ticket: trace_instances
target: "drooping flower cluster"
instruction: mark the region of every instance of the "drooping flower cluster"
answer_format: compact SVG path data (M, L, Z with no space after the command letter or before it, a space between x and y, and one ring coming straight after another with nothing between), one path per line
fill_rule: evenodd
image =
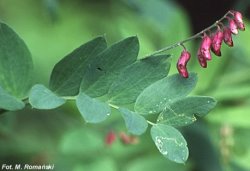
M124 132L119 132L119 136L118 137L122 143L127 145L131 145L139 143L139 140L137 136L129 135ZM111 146L115 141L117 138L117 133L114 132L114 131L110 131L106 134L105 139L105 143L107 146Z
M116 139L116 134L112 131L108 132L108 133L105 137L105 144L108 145L112 145L113 143Z
M207 61L209 61L212 59L211 55L211 51L217 56L221 56L221 49L220 51L223 41L230 47L234 46L233 45L232 34L237 35L239 30L245 31L245 26L242 18L242 14L240 12L236 11L229 11L225 17L220 20L223 20L224 18L228 19L228 23L226 27L221 21L215 23L217 24L213 26L217 26L217 30L212 34L210 29L206 29L200 34L203 34L201 43L197 53L197 57L200 64L202 68L207 68ZM184 48L184 49L181 54L177 63L177 68L179 72L180 75L185 78L188 78L188 75L187 64L191 57L191 54ZM210 35L206 34L206 31L209 31ZM199 36L199 34L196 35Z

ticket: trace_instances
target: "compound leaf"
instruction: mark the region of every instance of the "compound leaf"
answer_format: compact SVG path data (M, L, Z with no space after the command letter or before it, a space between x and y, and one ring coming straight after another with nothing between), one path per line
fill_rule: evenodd
M156 114L162 112L168 103L177 99L182 98L189 94L191 91L195 86L197 81L197 77L196 74L191 73L188 79L182 77L178 74L177 74L163 78L163 79L156 82L149 86L145 89L143 91L138 97L136 100L135 106L135 110L137 113L146 115L149 114Z
M12 96L7 92L0 86L0 109L6 109L4 110L14 111L19 110L25 107L25 104L20 100L13 96Z
M152 56L138 61L132 64L125 68L111 86L108 93L110 103L118 105L127 104L135 102L136 99L139 94L148 86L158 80L163 78L167 76L170 67L170 63L169 56L167 55L162 55L160 56Z
M164 157L168 158L168 159L177 163L185 163L185 162L187 159L189 154L186 141L182 135L178 130L171 126L160 124L155 124L151 129L151 136L156 146L160 152L160 153L164 155Z
M98 37L82 45L69 54L56 64L54 68L53 69L50 80L50 88L55 92L60 95L66 96L70 96L77 95L79 92L80 85L83 78L84 73L85 73L89 66L90 61L91 61L101 52L105 49L107 48L107 46L106 41L104 37Z
M84 74L81 86L81 91L88 95L92 97L98 97L103 95L107 93L111 84L115 81L119 74L121 70L122 70L129 65L135 62L137 58L139 50L139 42L137 37L130 37L114 44L108 48L96 57L89 65L89 67L85 74Z
M46 86L39 84L37 84L32 87L29 97L29 101L33 108L40 109L53 109L58 107L65 103L65 99L62 98L57 96L57 95L50 90L45 87Z
M187 125L193 123L196 119L195 115L199 116L200 117L204 116L209 113L209 111L215 107L216 103L215 99L211 98L212 97L194 96L189 96L191 97L186 97L182 99L179 99L166 105L166 108L162 111L157 120L158 123L170 125L175 126L182 126Z
M0 86L10 94L20 99L27 97L29 89L30 89L32 81L32 77L33 65L31 55L25 43L10 27L5 24L0 22L0 74L1 72L0 79Z
M144 117L143 117L140 115L125 108L119 108L120 113L121 113L124 120L127 128L129 132L135 135L139 135L143 134L146 130L148 126L148 124Z
M85 121L91 123L96 123L104 121L110 114L111 112L110 108L107 103L102 102L97 99L91 98L82 92L77 96L76 103L78 108Z

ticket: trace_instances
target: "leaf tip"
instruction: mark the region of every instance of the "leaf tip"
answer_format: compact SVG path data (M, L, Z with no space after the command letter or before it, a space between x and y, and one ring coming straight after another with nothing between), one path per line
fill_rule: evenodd
M126 37L128 38L124 39L129 41L130 40L132 42L136 42L134 43L139 44L139 40L137 35L133 35L135 36Z
M106 34L102 34L104 35L101 35L93 39L94 40L98 40L106 43Z

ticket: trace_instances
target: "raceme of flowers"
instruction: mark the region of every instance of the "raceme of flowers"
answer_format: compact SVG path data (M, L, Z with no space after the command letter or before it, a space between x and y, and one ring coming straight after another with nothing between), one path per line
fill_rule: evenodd
M232 34L236 35L238 34L238 30L244 31L245 30L245 26L242 18L242 14L240 12L231 10L228 13L225 17L226 18L228 22L226 27L222 22L216 22L217 29L213 34L209 29L209 34L206 34L206 32L202 32L202 40L199 48L197 53L197 57L201 67L206 68L207 66L207 61L209 61L212 59L211 55L211 51L217 56L221 56L221 46L223 41L230 47L234 46L233 45ZM184 48L184 49L181 54L177 63L177 69L180 75L185 78L188 78L188 75L187 64L191 57L191 55L186 49L183 44L181 44Z

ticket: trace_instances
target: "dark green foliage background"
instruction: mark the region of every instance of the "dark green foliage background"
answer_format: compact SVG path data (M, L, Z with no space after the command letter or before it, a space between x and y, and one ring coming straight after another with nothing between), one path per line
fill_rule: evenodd
M72 102L67 102L64 106L54 110L45 111L28 109L17 112L8 112L0 115L0 164L5 163L55 163L57 170L71 170L75 171L88 170L122 170L126 171L141 170L149 171L166 169L180 171L198 170L205 171L218 171L230 169L243 170L250 170L250 150L249 146L250 112L250 80L249 75L250 69L250 58L249 41L250 33L248 29L234 39L235 48L222 47L223 58L214 57L206 70L200 68L195 57L198 44L194 41L186 45L192 53L193 57L189 65L189 70L198 73L198 84L192 95L214 96L219 102L217 108L204 118L192 126L184 127L182 131L187 140L190 151L190 158L185 166L170 162L160 155L149 135L149 131L139 138L139 145L124 145L118 140L110 147L104 145L104 137L110 130L121 131L127 131L122 116L116 114L101 124L85 124ZM64 56L83 43L88 41L99 35L105 34L109 45L124 38L137 35L140 41L140 49L139 58L160 48L185 38L191 35L189 19L184 10L172 1L141 0L105 1L68 1L64 0L58 1L43 0L39 1L27 0L20 1L16 0L0 0L0 19L10 25L25 41L32 54L35 72L35 83L42 83L48 87L50 74L55 64ZM168 52L173 55L170 75L177 72L174 66L182 49L177 48ZM229 156L222 156L219 152L229 148ZM222 135L224 129L234 130L225 136ZM20 92L19 97L25 96L25 92ZM248 20L245 20L247 29L249 28ZM149 120L156 120L156 118L149 116Z

